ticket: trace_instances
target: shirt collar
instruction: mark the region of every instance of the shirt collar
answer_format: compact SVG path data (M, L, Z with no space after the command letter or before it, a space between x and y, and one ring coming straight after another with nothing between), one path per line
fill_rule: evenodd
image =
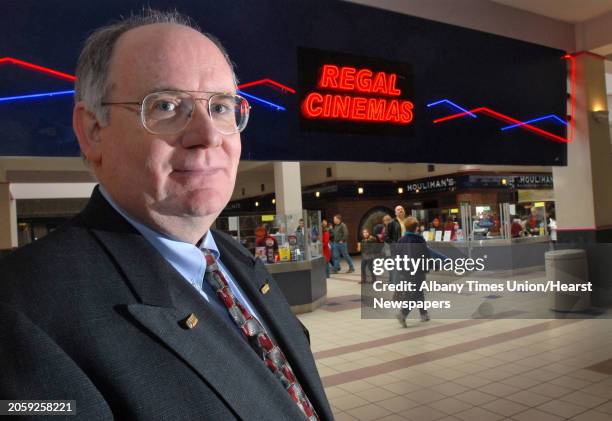
M153 245L164 258L186 279L191 283L201 288L206 267L206 263L201 251L201 249L208 249L216 259L220 259L220 253L212 234L209 230L205 235L199 246L179 240L153 230L125 212L112 198L101 184L99 188L101 194L116 211L122 216Z

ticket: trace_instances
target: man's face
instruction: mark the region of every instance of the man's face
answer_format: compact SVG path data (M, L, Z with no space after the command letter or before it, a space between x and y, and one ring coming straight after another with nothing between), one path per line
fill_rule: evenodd
M101 160L94 166L99 179L115 200L130 213L146 222L152 219L216 217L229 200L234 186L241 147L239 134L223 135L215 129L207 112L207 101L198 101L192 120L183 132L167 135L153 135L142 127L138 106L111 106L109 125L100 130ZM137 28L122 35L118 41L111 61L109 78L113 87L105 102L139 101L149 93L162 90L174 90L216 92L236 92L232 73L220 50L208 39L190 28L169 24L157 24ZM210 94L200 94L200 98Z
M396 217L400 218L404 218L405 216L405 211L403 207L401 206L396 206L395 211L395 213Z
M383 223L384 225L388 225L391 221L393 219L389 216L387 214L384 218L383 216Z
M340 219L336 217L333 218L334 224L336 224L337 225L341 223Z

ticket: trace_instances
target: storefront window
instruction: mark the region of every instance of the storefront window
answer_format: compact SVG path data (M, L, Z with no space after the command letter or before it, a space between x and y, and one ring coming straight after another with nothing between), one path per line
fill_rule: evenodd
M321 256L322 252L321 240L319 235L321 228L320 211L304 211L302 215L285 215L263 214L240 216L219 217L215 223L215 228L230 234L255 256L267 264L283 262L307 260Z
M427 241L443 241L447 242L454 241L463 241L465 238L463 230L463 225L460 210L459 208L450 208L446 209L412 210L411 215L418 219L420 224L419 229Z
M513 216L513 223L512 237L518 237L539 236L552 234L551 230L556 230L556 223L554 219L554 202L547 202L541 201L539 202L527 202L519 203L515 208L515 212Z

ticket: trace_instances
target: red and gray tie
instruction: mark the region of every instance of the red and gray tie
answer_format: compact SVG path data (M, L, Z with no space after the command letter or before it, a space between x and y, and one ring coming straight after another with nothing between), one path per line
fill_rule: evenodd
M285 356L278 346L273 342L262 325L238 299L234 296L212 253L207 249L202 249L206 262L206 271L204 277L226 307L230 316L238 326L255 352L260 356L270 370L277 378L303 413L308 421L318 421L319 418L295 376Z

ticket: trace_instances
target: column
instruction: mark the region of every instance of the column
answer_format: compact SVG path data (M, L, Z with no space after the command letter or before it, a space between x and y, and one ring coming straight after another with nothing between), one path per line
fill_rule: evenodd
M300 162L274 162L274 174L275 188L276 210L277 214L294 215L302 215L302 190L300 170Z
M575 89L575 124L573 141L567 145L567 167L553 167L553 176L559 247L566 247L562 243L573 243L573 247L584 248L587 252L589 279L593 283L592 304L596 306L612 306L612 280L609 275L612 270L612 245L607 243L612 243L612 153L607 110L604 61L602 57L589 53L579 53L574 55L576 68Z
M607 97L606 92L604 58L590 53L577 53L575 57L576 73L575 92L575 125L573 142L567 144L567 167L553 167L554 192L559 241L604 242L612 242L612 164L612 152L608 119L605 113L607 109Z
M287 223L286 232L289 234L294 234L299 224L299 220L303 217L302 202L300 166L300 162L274 162L275 197L276 203L276 213L280 215L287 215ZM306 246L306 258L309 258L309 248ZM307 241L306 233L304 233L304 241Z
M7 182L0 182L0 251L10 249L18 246L17 221L16 201L12 197L10 190L10 184Z

